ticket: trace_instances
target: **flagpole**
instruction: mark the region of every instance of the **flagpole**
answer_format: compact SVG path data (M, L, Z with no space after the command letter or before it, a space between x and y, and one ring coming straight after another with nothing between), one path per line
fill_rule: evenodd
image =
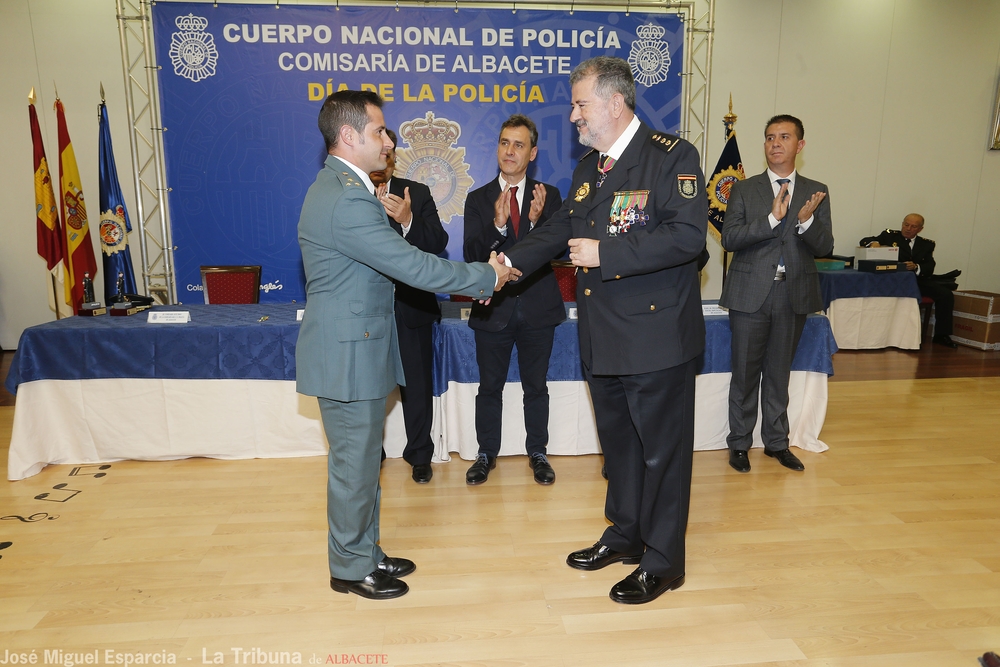
M725 140L727 142L734 132L734 127L737 120L737 115L733 113L732 96L730 92L729 103L729 111L723 118L723 122L726 129ZM728 260L729 254L723 246L723 267L722 282L724 287L728 269Z

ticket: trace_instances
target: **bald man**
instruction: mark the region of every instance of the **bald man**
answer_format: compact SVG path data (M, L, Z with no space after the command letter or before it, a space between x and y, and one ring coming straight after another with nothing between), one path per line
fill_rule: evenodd
M957 344L951 339L954 301L952 289L933 278L935 263L933 256L935 242L919 235L924 227L924 218L920 214L912 213L905 216L900 230L887 229L876 236L863 238L859 244L866 247L875 247L886 246L899 248L899 261L906 263L907 270L916 272L918 286L922 296L931 298L935 305L935 328L934 343L951 348L957 348Z

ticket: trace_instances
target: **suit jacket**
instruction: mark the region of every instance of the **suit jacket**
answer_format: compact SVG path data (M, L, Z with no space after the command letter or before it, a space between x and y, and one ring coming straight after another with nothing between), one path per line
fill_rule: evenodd
M387 396L395 386L405 384L396 335L392 278L426 290L457 293L480 298L491 296L497 277L489 265L450 262L412 247L391 228L383 206L345 163L331 155L307 192L301 211L298 232L306 279L307 302L296 349L297 392L340 401L373 400Z
M783 255L790 305L796 314L806 314L823 309L823 303L814 258L827 255L834 249L829 193L814 212L814 219L808 230L802 234L797 233L795 217L808 198L817 192L827 192L826 185L797 174L785 224L772 229L768 219L774 199L771 183L765 172L734 184L729 198L722 234L722 245L728 252L735 252L720 300L720 306L749 313L759 310L772 287L779 260Z
M449 238L441 223L436 206L429 189L426 185L410 180L393 177L389 183L389 192L402 198L406 188L409 188L413 218L408 233L404 238L411 245L425 252L437 255L445 250ZM394 281L396 285L395 296L395 308L401 322L409 328L427 325L440 319L440 308L435 294L412 287L404 282ZM391 227L402 235L402 225L389 217Z
M899 261L912 261L920 267L919 277L924 278L932 276L936 265L933 255L936 245L934 241L919 236L915 237L912 250L909 243L900 230L886 229L877 236L867 237L860 241L860 245L867 246L871 243L876 241L882 246L899 247Z
M520 212L519 233L516 239L508 217L508 235L501 234L493 223L494 203L502 191L497 178L469 194L465 202L464 219L464 257L467 262L487 261L491 252L506 253L529 234L537 231L561 206L561 195L556 187L543 183L546 190L545 206L537 224L532 230L528 217L536 181L529 178L525 181L525 191ZM500 331L506 327L513 313L516 300L520 297L523 316L529 327L554 326L565 320L565 309L556 278L550 265L546 263L530 274L523 275L515 282L507 283L488 305L473 302L469 325L473 330Z
M705 331L696 261L704 247L708 214L704 180L696 149L687 141L652 130L643 123L607 176L601 188L596 188L598 153L594 150L583 157L574 172L570 195L551 219L508 253L512 265L528 272L549 261L555 252L565 249L569 238L580 237L599 240L600 267L577 271L577 293L581 358L595 375L630 375L672 368L697 357L704 349ZM612 212L618 219L631 210L633 223L626 230L611 232Z

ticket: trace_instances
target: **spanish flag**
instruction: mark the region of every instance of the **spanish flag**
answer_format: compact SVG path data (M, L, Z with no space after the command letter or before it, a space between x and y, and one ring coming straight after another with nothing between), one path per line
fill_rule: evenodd
M57 99L55 105L57 120L59 151L60 207L65 233L65 248L63 260L66 271L66 280L65 287L67 302L72 304L74 313L78 312L83 299L83 290L82 281L85 273L89 273L92 278L96 275L97 267L90 234L82 186L75 156L66 125L64 110L61 100Z
M63 244L62 231L51 179L41 135L36 110L33 103L29 103L29 120L33 146L34 186L36 208L37 252L45 260L49 271L54 270L63 259Z

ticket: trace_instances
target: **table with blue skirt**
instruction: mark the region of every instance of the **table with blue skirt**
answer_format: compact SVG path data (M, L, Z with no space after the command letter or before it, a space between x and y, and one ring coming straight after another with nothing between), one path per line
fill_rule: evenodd
M918 349L921 341L919 305L921 298L915 274L909 271L880 272L876 273L848 269L837 271L819 271L820 285L824 303L824 311L828 318L839 349L876 349L890 347L905 349Z
M83 464L126 460L169 460L193 457L236 459L326 455L326 445L316 399L295 393L295 347L298 331L297 304L215 305L192 304L155 309L189 311L192 320L184 324L147 323L147 312L128 317L71 317L24 330L6 381L6 388L17 395L8 463L8 479L17 480L36 474L47 464ZM478 379L473 334L464 320L445 318L434 330L434 419L435 461L446 461L454 452L467 459L475 458L474 406ZM549 371L550 411L550 455L599 453L592 407L580 367L576 321L571 318L558 327ZM825 418L827 376L832 374L831 356L837 349L826 317L811 316L793 364L789 410L791 445L818 452L827 448L818 438ZM730 345L727 316L707 316L707 343L697 383L696 450L725 448ZM524 429L515 351L506 392L501 455L523 453ZM388 456L399 457L406 442L398 391L389 396L384 440Z

